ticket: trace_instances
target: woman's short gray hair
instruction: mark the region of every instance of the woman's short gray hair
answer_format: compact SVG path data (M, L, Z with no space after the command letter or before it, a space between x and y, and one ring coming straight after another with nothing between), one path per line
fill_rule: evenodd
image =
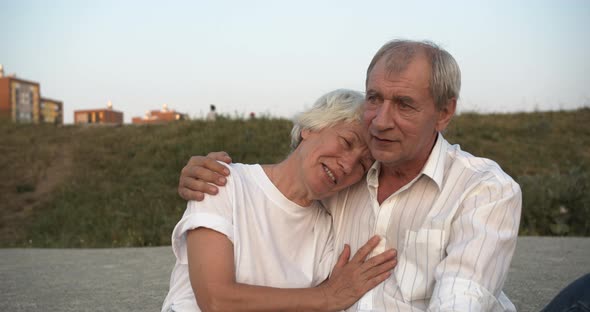
M360 92L344 89L337 89L322 96L317 100L311 108L295 116L293 123L294 123L291 133L291 147L294 151L301 141L301 132L305 129L316 131L329 127L341 122L360 122L362 113L362 105L364 101L364 96Z

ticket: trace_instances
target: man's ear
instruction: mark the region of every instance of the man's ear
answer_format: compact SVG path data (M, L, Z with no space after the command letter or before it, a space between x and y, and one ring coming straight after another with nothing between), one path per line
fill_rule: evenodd
M436 130L440 132L446 129L452 118L455 113L456 109L457 100L456 98L452 98L448 100L444 108L440 109L438 112L438 117L436 125Z
M304 139L308 138L311 132L309 129L303 129L301 132L301 138Z

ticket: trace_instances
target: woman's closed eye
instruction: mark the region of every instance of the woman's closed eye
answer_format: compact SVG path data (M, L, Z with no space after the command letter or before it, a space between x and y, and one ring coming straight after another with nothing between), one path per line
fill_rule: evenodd
M343 136L340 136L340 139L344 147L345 146L347 148L351 148L352 146L352 141L349 139Z

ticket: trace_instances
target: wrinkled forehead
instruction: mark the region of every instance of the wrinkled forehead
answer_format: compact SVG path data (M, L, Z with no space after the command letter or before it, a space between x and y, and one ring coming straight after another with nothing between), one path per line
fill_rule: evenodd
M371 72L367 81L366 90L366 95L372 95L377 94L386 98L405 97L410 97L416 102L417 98L428 99L432 98L432 83L431 76L432 70L429 59L417 55L402 66L393 65L394 69L388 68L387 59L377 63L377 65Z
M377 59L373 60L367 73L366 82L367 86L372 74L376 68L383 70L387 78L395 76L405 72L412 63L417 60L424 60L430 65L430 61L428 53L430 51L419 45L403 45L391 49L380 56Z
M385 66L387 72L392 73L400 73L406 70L411 61L416 58L417 50L416 48L407 46L409 47L400 47L389 52L384 55L377 63L382 62Z

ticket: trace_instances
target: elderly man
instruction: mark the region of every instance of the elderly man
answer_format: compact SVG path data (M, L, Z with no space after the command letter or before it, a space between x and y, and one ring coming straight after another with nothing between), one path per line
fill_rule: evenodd
M514 311L515 307L503 293L502 289L516 245L521 209L521 192L519 187L494 161L473 156L446 141L440 133L446 128L455 112L460 88L460 71L456 62L448 52L429 42L397 40L385 44L376 54L368 67L366 81L366 99L363 116L367 143L376 161L367 174L366 180L341 192L323 203L332 213L335 233L335 247L349 243L353 253L374 234L382 236L381 244L372 252L376 254L388 248L398 249L398 264L391 277L368 293L347 311ZM200 200L204 193L214 194L216 189L195 177L221 185L223 169L210 159L194 156L183 170L179 185L179 194L186 199Z

